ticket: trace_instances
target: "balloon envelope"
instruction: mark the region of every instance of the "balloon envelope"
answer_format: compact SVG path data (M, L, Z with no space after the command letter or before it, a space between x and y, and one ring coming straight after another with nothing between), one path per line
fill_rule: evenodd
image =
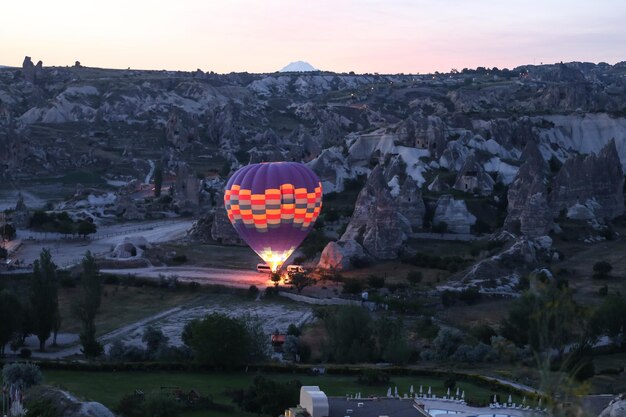
M248 244L275 272L302 242L312 228L321 211L322 201L322 185L315 173L303 164L292 162L272 162L248 165L235 172L229 180L225 188L224 201L229 219L239 234Z

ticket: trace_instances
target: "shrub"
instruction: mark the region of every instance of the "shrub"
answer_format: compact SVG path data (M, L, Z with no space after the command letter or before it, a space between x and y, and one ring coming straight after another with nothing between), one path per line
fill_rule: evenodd
M487 345L491 344L491 337L496 336L495 330L490 326L486 324L482 324L475 326L470 329L470 334L479 341Z
M434 324L431 317L422 317L417 320L416 325L416 330L420 337L423 337L428 339L432 339L436 337L440 329L436 324Z
M188 261L188 260L187 256L183 254L184 255L177 255L172 258L172 261L175 263L184 263Z
M457 296L455 292L448 290L446 290L441 293L441 300L444 307L448 307L453 305L455 301Z
M447 328L441 328L437 336L433 341L432 346L435 352L439 358L444 359L450 357L457 349L461 345L463 341L463 334L459 331L455 329Z
M125 417L144 417L143 406L145 399L143 395L133 394L126 395L121 398L115 410Z
M449 389L451 390L455 388L456 386L456 381L454 378L450 377L449 377L445 379L443 384L445 389Z
M301 332L299 328L294 324L293 323L289 325L287 331L287 335L300 336Z
M19 385L26 388L39 384L42 380L42 374L38 366L31 363L14 363L5 365L2 369L3 384L12 384Z
M363 286L362 284L359 280L353 279L349 280L346 280L343 285L343 293L350 294L357 294L362 292L363 290Z
M387 384L390 379L389 375L382 371L377 369L373 369L369 368L364 370L358 377L357 382L361 384L369 385L370 386L374 385Z
M147 396L143 405L144 415L150 417L176 417L180 416L181 408L177 401L172 397L160 394L152 394Z
M63 417L63 412L58 409L57 404L51 399L38 399L33 402L27 403L27 410L26 417Z
M406 278L408 282L412 285L416 285L420 283L423 279L423 275L421 271L411 271L407 273Z
M594 277L594 278L601 279L608 277L609 274L612 269L612 265L609 263L605 261L598 261L593 265Z
M478 289L474 287L469 287L459 293L459 299L469 305L475 304L476 302L480 300L481 296L481 295Z
M385 285L385 278L383 277L378 276L374 275L370 275L367 279L368 285L370 288L379 289L384 287Z
M76 280L70 276L68 275L64 275L60 277L59 284L60 282L61 287L66 288L75 288L76 286Z
M248 289L247 293L248 297L252 299L256 299L259 293L259 290L257 286L253 285L251 285Z
M20 349L19 357L23 359L27 359L31 357L32 356L32 352L30 349L26 348L21 348L23 349Z

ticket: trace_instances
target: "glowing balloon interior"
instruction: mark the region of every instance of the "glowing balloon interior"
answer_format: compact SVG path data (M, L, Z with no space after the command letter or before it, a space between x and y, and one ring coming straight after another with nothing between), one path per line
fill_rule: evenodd
M322 185L315 173L303 164L292 162L274 162L248 165L235 172L226 185L224 197L225 206L229 219L239 234L258 255L276 272L307 236L320 213L322 205Z

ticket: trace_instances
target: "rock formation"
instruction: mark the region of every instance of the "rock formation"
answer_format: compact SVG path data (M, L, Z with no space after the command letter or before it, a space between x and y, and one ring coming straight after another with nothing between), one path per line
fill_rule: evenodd
M551 250L552 240L547 235L534 239L520 238L498 253L475 264L460 273L448 284L439 287L440 290L447 289L462 290L468 287L474 287L479 288L481 292L492 293L513 293L517 291L517 286L521 277L541 264L549 260L553 254Z
M412 231L417 231L422 229L425 212L426 211L425 206L420 189L415 181L411 177L407 177L401 187L398 194L395 198L398 206L398 212L406 221L410 226Z
M477 192L478 194L487 195L492 193L495 182L491 176L485 171L482 164L478 162L476 155L472 153L466 160L458 174L453 188L462 192L473 193Z
M505 230L531 237L543 236L550 230L552 223L552 218L548 201L547 173L548 167L535 142L531 141L526 146L522 155L524 162L517 174L516 178L509 188L508 193L508 208L504 226Z
M599 417L626 417L626 394L619 394L616 398L612 400L606 408L600 413Z
M223 204L221 204L216 209L211 227L211 235L212 239L222 244L231 245L245 245L245 243L234 228L227 216L226 210Z
M308 165L318 176L323 185L324 193L333 192L343 192L344 180L350 176L347 169L345 166L345 160L339 151L333 147L322 151L320 155L309 163Z
M36 82L43 70L43 65L42 61L38 61L37 65L34 65L30 56L25 56L22 66L22 75L25 81L29 82L33 84Z
M28 227L30 219L30 212L28 208L25 203L23 195L19 192L17 202L13 213L11 217L15 227L19 228L23 228Z
M433 221L433 225L437 225L443 222L447 225L447 230L448 232L465 234L470 233L470 228L476 221L476 217L468 211L465 201L461 200L455 200L452 195L442 195L437 201Z
M141 258L145 250L151 247L147 240L142 236L138 236L134 237L126 237L121 243L117 244L109 256L112 258L120 259Z
M598 154L576 155L567 159L552 182L552 192L550 196L550 203L553 217L557 217L561 210L568 210L575 205L580 204L585 205L592 210L597 220L612 219L624 213L624 197L623 193L624 175L614 140L611 140Z
M145 217L145 213L140 210L132 199L130 195L126 194L122 194L117 197L115 201L113 210L114 214L126 220L143 220Z
M406 220L398 211L398 207L391 194L383 175L383 168L379 165L372 170L364 187L358 196L353 214L345 232L340 240L354 240L362 245L369 254L378 259L392 259L397 258L400 250L410 228L410 224Z
M53 405L56 412L55 416L64 417L116 417L108 408L97 402L84 402L78 399L69 393L49 386L36 386L31 388L26 392L25 399L25 403L27 410L30 406L30 404L36 401L46 401Z
M177 110L172 110L167 121L165 128L165 136L168 141L177 148L183 150L190 146L191 142L198 140L198 133L197 122L191 118L188 114Z
M214 212L208 213L199 218L194 224L188 233L191 238L197 241L205 243L216 242L226 245L231 245L246 246L245 242L240 237L228 219L223 203L216 208Z
M200 180L190 167L184 162L177 163L176 178L174 189L175 203L181 212L194 212L198 209L199 205L201 182Z
M317 267L322 269L339 271L348 269L352 267L352 262L356 259L360 259L365 258L365 254L361 245L353 239L349 239L344 241L331 242L327 244L322 253Z

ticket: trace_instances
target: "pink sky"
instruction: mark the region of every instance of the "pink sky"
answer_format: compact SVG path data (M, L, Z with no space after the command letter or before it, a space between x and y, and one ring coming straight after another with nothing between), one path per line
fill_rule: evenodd
M626 59L626 0L565 1L561 0L525 1L475 0L183 0L113 0L97 2L90 0L32 0L28 2L8 1L0 9L0 64L19 66L26 54L49 65L72 65L76 59L86 66L122 68L231 71L272 72L293 61L304 60L323 70L390 73L419 73L486 66L509 67L530 63L569 61L618 62Z

